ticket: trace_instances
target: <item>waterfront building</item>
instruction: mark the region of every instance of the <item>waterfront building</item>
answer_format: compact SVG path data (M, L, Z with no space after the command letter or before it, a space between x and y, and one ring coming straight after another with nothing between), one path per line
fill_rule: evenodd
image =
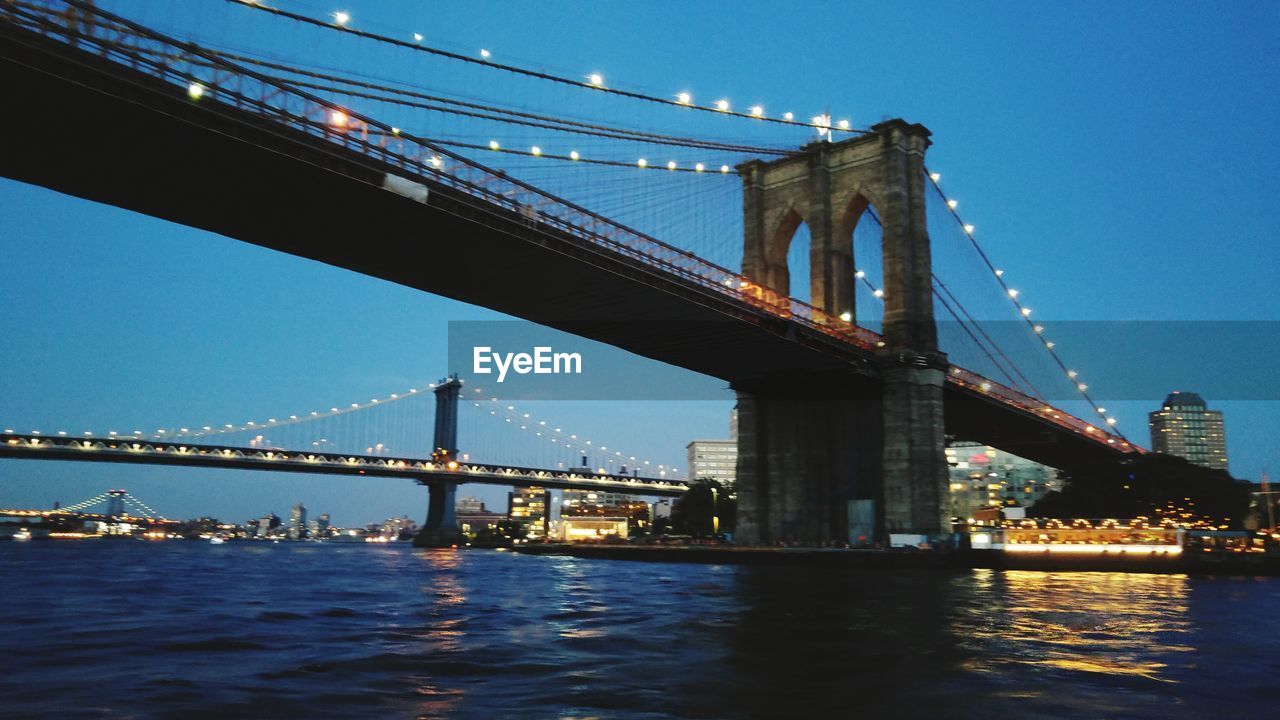
M546 536L549 521L550 491L541 487L529 487L527 488L517 488L508 494L508 518L518 522L525 526L529 538L541 538Z
M964 520L990 512L987 508L1028 507L1050 492L1060 487L1057 470L988 446L967 442L951 442L945 451L949 468L951 507L952 516Z
M300 502L291 508L288 538L295 540L302 539L307 536L307 512L305 506Z
M599 492L592 490L565 490L563 496L560 511L561 524L567 518L604 517L627 519L632 528L639 529L647 528L652 522L650 504L631 495L619 493ZM565 536L562 528L561 537Z
M281 519L273 513L268 514L257 520L256 537L263 538L268 537L274 529L278 528L281 524Z
M1208 409L1202 397L1192 392L1174 391L1166 397L1160 409L1149 413L1149 424L1151 436L1151 446L1154 451L1180 457L1197 464L1214 469L1228 470L1228 463L1223 416L1221 411Z
M458 498L455 504L455 514L458 525L461 532L472 535L483 530L495 528L506 518L501 514L487 510L484 502L474 497Z
M402 516L398 518L390 518L381 523L376 532L370 534L376 534L387 541L406 540L410 539L417 533L418 527L415 522L407 516Z
M507 518L499 513L483 510L478 512L470 512L456 511L456 518L460 531L466 534L474 534L483 530L497 528Z
M610 537L626 539L629 535L629 519L625 517L563 517L559 523L558 527L560 539L566 541L579 541L600 540Z
M331 524L330 515L327 513L323 513L309 523L309 528L310 536L315 539L326 539L330 536Z

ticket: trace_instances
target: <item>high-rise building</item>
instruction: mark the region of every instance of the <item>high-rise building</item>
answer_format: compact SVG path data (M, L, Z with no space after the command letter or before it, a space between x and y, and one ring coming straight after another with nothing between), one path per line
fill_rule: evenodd
M290 523L288 533L288 537L295 540L305 538L307 534L307 522L306 518L307 514L305 506L300 502L291 508Z
M538 487L528 487L526 488L517 488L508 494L508 517L525 525L529 537L545 537L549 520L548 514L549 498L550 493L546 488Z
M1157 452L1178 456L1197 464L1214 469L1227 470L1228 464L1223 417L1221 411L1209 410L1205 401L1197 393L1174 391L1166 397L1160 410L1149 413L1149 422L1152 449Z
M692 480L700 478L711 478L730 485L735 482L736 476L737 442L733 440L694 440L687 445L687 458L688 478Z
M952 516L968 520L978 509L1016 506L1029 507L1049 492L1059 488L1057 470L991 447L969 442L952 442L945 450L949 467Z
M738 412L736 407L731 410L729 421L729 440L695 440L689 443L686 448L687 453L686 464L688 471L688 479L711 478L728 485L734 484L736 477L736 469L738 426Z
M281 524L281 519L272 512L262 517L258 521L256 537L266 537L272 534Z

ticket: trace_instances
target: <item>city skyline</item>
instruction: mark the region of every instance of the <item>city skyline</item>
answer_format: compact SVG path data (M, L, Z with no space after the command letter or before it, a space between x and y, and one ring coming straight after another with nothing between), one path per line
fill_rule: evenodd
M1202 9L1165 17L1166 34L1143 34L1149 14L1130 6L1109 14L1109 25L1080 37L1055 30L1067 9L1022 12L1019 24L988 7L970 13L934 8L910 46L891 48L868 36L851 53L860 82L843 84L826 59L810 57L796 42L745 60L678 47L659 60L611 32L659 22L656 8L600 8L607 33L583 37L551 20L556 8L504 12L502 22L479 22L487 8L456 6L448 14L455 26L438 28L459 45L483 46L557 67L606 66L609 76L650 87L722 88L732 97L850 109L860 124L890 115L921 122L935 132L930 156L1000 259L1034 300L1038 316L1053 320L1277 320L1268 270L1278 266L1275 245L1256 243L1280 225L1261 183L1277 152L1264 142L1250 158L1227 152L1236 142L1204 133L1230 117L1233 137L1267 136L1275 127L1276 101L1248 57L1260 51L1274 13L1262 7L1221 16ZM0 351L0 391L15 419L45 425L72 420L93 428L124 420L159 427L206 417L230 420L323 402L349 402L443 375L445 321L501 319L505 316L223 238L7 181L0 182L0 200L21 211L0 217L0 239L7 261L0 275L7 312L0 327L8 341ZM271 497L318 497L331 511L344 503L360 518L425 513L426 499L419 487L380 479L371 493L347 480L301 477L239 478L212 471L49 466L6 460L0 469L6 499L75 499L113 485L137 485L145 496L165 492L178 508L225 503L252 513ZM732 395L721 401L652 404L568 403L547 410L570 426L611 425L611 434L639 443L643 451L680 466L689 440L720 436ZM1280 415L1275 402L1210 399L1227 417L1233 471L1248 480L1277 459L1270 449ZM1153 399L1106 403L1130 437L1141 440ZM391 14L372 4L350 3L354 20L391 26L432 25L432 17ZM739 32L766 34L782 11L762 10L740 19ZM1108 347L1077 347L1068 352L1084 373L1108 360ZM687 16L689 32L712 34L723 19L697 8ZM990 47L960 49L947 39L965 32L983 34ZM1180 197L1214 187L1213 215ZM901 17L863 8L860 21L901 22ZM501 490L466 490L496 507ZM1005 54L1026 58L1016 72L999 64ZM1142 264L1098 262L1117 253ZM1231 37L1232 53L1207 53ZM1164 279L1175 275L1185 281L1174 291ZM59 322L32 322L32 310Z

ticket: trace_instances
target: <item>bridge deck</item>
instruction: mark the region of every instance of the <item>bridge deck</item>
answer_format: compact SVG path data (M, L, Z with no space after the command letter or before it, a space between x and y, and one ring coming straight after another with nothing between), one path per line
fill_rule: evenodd
M666 480L600 473L587 475L579 472L466 462L445 463L419 459L331 453L302 452L280 449L257 449L112 438L76 438L21 434L0 434L0 457L20 459L125 463L266 471L406 478L420 481L437 480L521 487L591 490L651 496L680 496L687 490L687 484L677 480Z

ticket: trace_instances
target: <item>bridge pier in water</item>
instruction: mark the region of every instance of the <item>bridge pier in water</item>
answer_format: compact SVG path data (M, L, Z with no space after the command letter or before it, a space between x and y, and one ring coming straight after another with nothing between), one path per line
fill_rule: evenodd
M924 155L931 135L925 127L894 119L874 126L871 134L836 143L816 142L799 154L768 163L756 159L739 166L744 188L744 275L784 295L790 294L787 250L801 221L811 228L810 285L812 302L832 318L855 319L853 232L869 206L881 217L884 284L883 344L871 369L849 369L849 378L780 376L734 383L739 405L738 538L747 543L793 542L803 544L881 539L894 532L941 538L949 535L943 399L947 360L938 348L933 308L931 254L926 224Z
M457 545L463 538L455 516L457 481L433 479L418 481L429 488L429 502L428 511L422 527L412 543L417 547L446 547ZM432 456L434 461L445 463L457 463L458 453L457 441L458 403L462 383L455 375L440 381L435 389L436 406Z

